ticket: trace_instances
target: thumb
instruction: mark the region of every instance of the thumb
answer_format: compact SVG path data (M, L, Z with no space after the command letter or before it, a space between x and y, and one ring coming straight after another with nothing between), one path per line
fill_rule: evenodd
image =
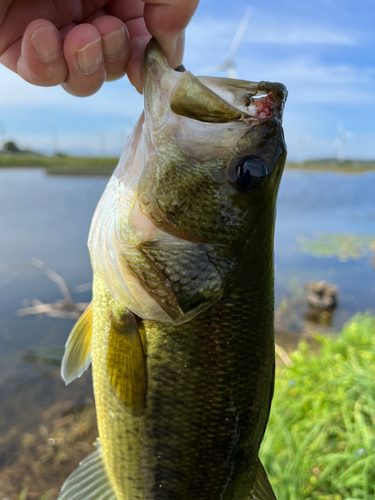
M165 55L170 66L174 68L179 66L182 62L184 50L185 38L185 30L191 19L199 3L199 0L163 0L161 3L160 0L144 0L145 4L144 13L144 17L147 29L150 33L159 43Z

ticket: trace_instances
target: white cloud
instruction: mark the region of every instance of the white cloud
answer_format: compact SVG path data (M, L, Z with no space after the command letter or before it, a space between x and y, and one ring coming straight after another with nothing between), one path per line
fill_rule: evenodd
M282 19L267 18L267 14L260 12L254 12L241 44L274 44L278 46L291 45L324 45L353 46L358 44L359 35L349 30L343 30L333 26L314 24L305 19L292 19L288 17ZM187 31L187 43L189 48L195 52L210 48L215 50L217 55L218 49L228 49L239 25L239 20L223 20L206 18L193 20Z
M284 118L284 130L289 153L288 157L292 160L335 157L337 153L337 145L334 141L337 136L337 123L341 122L344 129L350 132L350 139L345 141L344 149L346 157L358 159L375 159L375 127L367 129L361 118L354 117L349 114L341 113L331 107L306 105L302 106L291 106L287 103Z
M286 130L286 138L288 146L288 158L292 161L297 161L321 158L335 158L337 154L337 146L333 141L332 137L328 137L312 135L303 135L298 133L298 130L294 133ZM344 149L345 157L348 158L362 160L374 160L375 154L374 146L375 136L375 132L370 140L361 140L361 138L354 138L345 142Z
M238 50L235 60L239 78L256 81L264 80L284 82L290 91L289 102L300 103L342 104L346 106L364 104L368 105L375 104L375 95L372 90L375 86L375 68L355 67L349 64L325 63L324 47L336 45L344 52L348 46L359 45L361 35L346 28L329 25L319 25L310 20L287 17L274 19L267 17L268 12L257 10L253 15L243 40ZM224 60L238 26L238 21L206 19L194 19L188 30L187 39L186 66L194 72L201 72L204 67L220 64ZM259 43L276 45L276 55L274 49L255 47ZM307 45L314 46L307 49Z
M37 144L37 151L47 154L55 153L57 148L60 151L68 151L74 154L82 155L86 154L91 156L116 156L120 155L125 143L127 135L131 132L132 127L127 126L122 128L113 127L109 128L105 128L95 133L82 131L76 132L60 131L57 136L56 129L51 130L47 127L44 133L34 133L30 131L18 133L16 139L19 146L23 149L35 149Z
M48 88L33 86L22 80L19 76L0 66L0 120L1 128L5 128L5 140L15 139L22 148L31 149L36 149L43 152L50 153L56 148L56 134L60 135L58 141L60 150L81 154L104 155L118 155L121 151L127 135L143 109L143 97L136 92L125 79L121 82L105 85L100 92L86 99L79 99L68 94L60 87Z
M69 95L59 86L50 88L33 86L23 80L19 76L0 65L0 111L10 110L18 108L25 111L36 108L41 112L49 110L77 113L88 115L94 115L105 114L120 117L135 119L140 113L143 106L143 98L132 87L126 79L113 83L105 83L100 92L87 98L82 99Z
M259 27L248 33L244 38L244 42L253 44L262 43L282 45L297 45L299 46L304 44L309 45L330 45L353 46L357 44L357 40L355 36L349 36L336 30L334 31L326 27L315 25L295 26L291 25L273 26L266 25L259 29Z
M256 80L280 81L286 85L289 91L289 102L299 103L341 104L348 107L362 104L375 105L375 94L372 90L375 86L375 68L354 67L349 65L327 65L313 59L305 58L293 58L270 62L241 57L237 61L239 77L245 79Z

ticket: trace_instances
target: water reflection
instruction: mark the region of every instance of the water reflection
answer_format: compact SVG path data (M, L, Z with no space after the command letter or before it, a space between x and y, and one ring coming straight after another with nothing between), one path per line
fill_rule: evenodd
M54 347L47 348L41 347L36 351L27 351L22 357L22 362L27 363L31 363L35 365L49 366L54 367L60 367L61 363L64 353L64 348L58 347Z

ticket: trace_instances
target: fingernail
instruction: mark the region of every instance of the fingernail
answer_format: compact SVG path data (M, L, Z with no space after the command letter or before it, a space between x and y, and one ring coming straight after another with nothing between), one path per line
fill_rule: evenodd
M165 38L163 44L163 40L157 39L161 46L163 51L167 58L168 63L171 68L175 68L181 65L183 59L185 40L185 32L183 31L172 37Z
M81 71L85 74L89 74L95 72L99 67L101 63L102 59L101 41L99 37L97 40L88 44L84 47L76 51L77 63Z
M178 65L182 64L183 56L184 56L185 40L185 32L183 31L184 32L180 33L176 40L174 56L174 65Z
M31 38L31 42L35 51L37 57L41 62L45 63L49 63L55 60L59 57L62 52L62 48L54 28L45 26L35 31Z
M120 58L124 54L125 50L125 36L124 27L121 27L121 29L109 34L102 37L102 43L104 58L108 61L114 61Z

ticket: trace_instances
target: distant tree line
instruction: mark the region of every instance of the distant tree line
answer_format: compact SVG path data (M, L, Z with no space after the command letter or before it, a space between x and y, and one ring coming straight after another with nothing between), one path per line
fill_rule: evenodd
M9 141L5 143L3 147L4 151L13 152L17 153L22 151L17 145L14 141Z

